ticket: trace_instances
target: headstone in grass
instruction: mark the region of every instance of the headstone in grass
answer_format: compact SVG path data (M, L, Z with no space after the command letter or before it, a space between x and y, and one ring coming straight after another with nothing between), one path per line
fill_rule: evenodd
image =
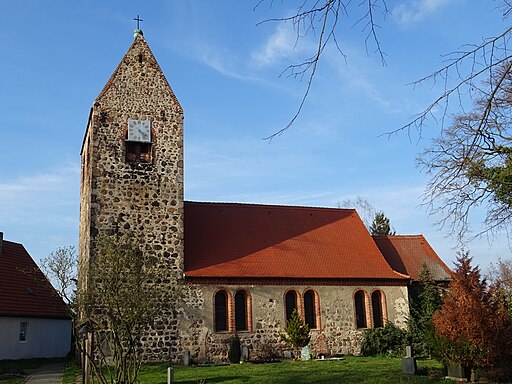
M243 362L247 362L249 359L249 350L248 346L244 345L241 348L241 361Z
M189 366L191 362L191 356L190 351L185 351L183 354L183 362L184 366Z
M311 349L308 344L307 346L302 347L301 352L301 360L306 361L311 360Z
M402 370L404 374L414 375L417 373L417 369L416 360L414 356L413 355L412 347L410 346L406 346L406 355L402 360Z

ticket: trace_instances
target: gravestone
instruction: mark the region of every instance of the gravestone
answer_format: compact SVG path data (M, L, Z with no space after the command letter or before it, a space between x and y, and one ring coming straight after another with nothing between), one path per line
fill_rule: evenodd
M183 363L185 366L189 366L191 364L191 360L190 351L185 351L183 354Z
M307 346L302 347L301 352L301 360L305 361L310 360L311 360L311 349L308 344Z
M284 358L289 359L293 358L292 357L292 352L288 350L289 351L284 351L283 356L284 354Z
M448 364L447 369L448 377L454 379L458 381L467 381L467 380L471 375L471 370L466 368L462 364L458 363L453 363L453 362Z
M249 350L248 346L244 345L241 348L241 361L243 362L247 362L249 359Z
M402 370L404 374L415 375L417 372L417 366L415 358L413 355L412 348L411 346L406 346L406 355L402 360Z

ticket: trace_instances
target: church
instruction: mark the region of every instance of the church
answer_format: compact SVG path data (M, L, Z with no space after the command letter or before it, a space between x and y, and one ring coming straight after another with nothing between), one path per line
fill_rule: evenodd
M358 354L364 329L383 326L387 321L405 329L409 310L408 286L415 280L422 264L426 263L438 280L448 280L450 272L422 235L372 237L354 209L184 201L184 111L140 30L135 30L133 43L95 100L90 111L81 152L79 277L83 282L86 267L97 251L99 236L127 233L136 238L145 257L151 258L167 271L170 284L184 283L183 295L168 305L155 326L143 339L144 360L182 362L186 354L195 362L218 362L227 360L227 340L236 333L252 358L282 356L292 349L279 339L294 308L309 326L312 336L310 346L313 355Z

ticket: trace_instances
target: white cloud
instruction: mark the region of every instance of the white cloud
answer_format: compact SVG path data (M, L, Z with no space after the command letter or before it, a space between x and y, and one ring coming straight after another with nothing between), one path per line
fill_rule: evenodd
M308 44L302 37L299 43L297 40L297 34L292 24L290 23L278 23L274 32L264 44L264 45L252 53L251 57L255 65L260 66L270 66L307 49Z
M0 223L7 227L23 224L27 226L49 224L50 221L73 221L78 204L77 199L80 168L78 164L69 164L48 172L19 177L10 181L0 183ZM68 216L68 212L72 212L73 215Z
M400 24L404 25L408 25L416 23L422 20L442 7L448 5L452 0L411 0L398 5L393 9L392 15L397 19Z
M241 65L238 65L232 53L226 52L221 53L217 50L208 49L203 47L198 55L200 61L204 64L225 76L241 80L254 81L259 81L259 79L244 73L240 71Z

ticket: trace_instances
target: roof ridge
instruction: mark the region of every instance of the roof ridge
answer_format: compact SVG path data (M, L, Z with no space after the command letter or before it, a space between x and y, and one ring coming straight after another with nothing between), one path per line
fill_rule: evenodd
M372 235L373 238L392 238L401 237L418 238L423 237L424 239L424 235L422 234L401 234L397 235Z
M356 208L345 208L325 207L298 205L271 204L255 203L233 202L213 202L195 201L185 200L185 203L192 204L203 205L234 206L240 206L260 208L269 208L292 209L316 210L339 211L356 211Z

